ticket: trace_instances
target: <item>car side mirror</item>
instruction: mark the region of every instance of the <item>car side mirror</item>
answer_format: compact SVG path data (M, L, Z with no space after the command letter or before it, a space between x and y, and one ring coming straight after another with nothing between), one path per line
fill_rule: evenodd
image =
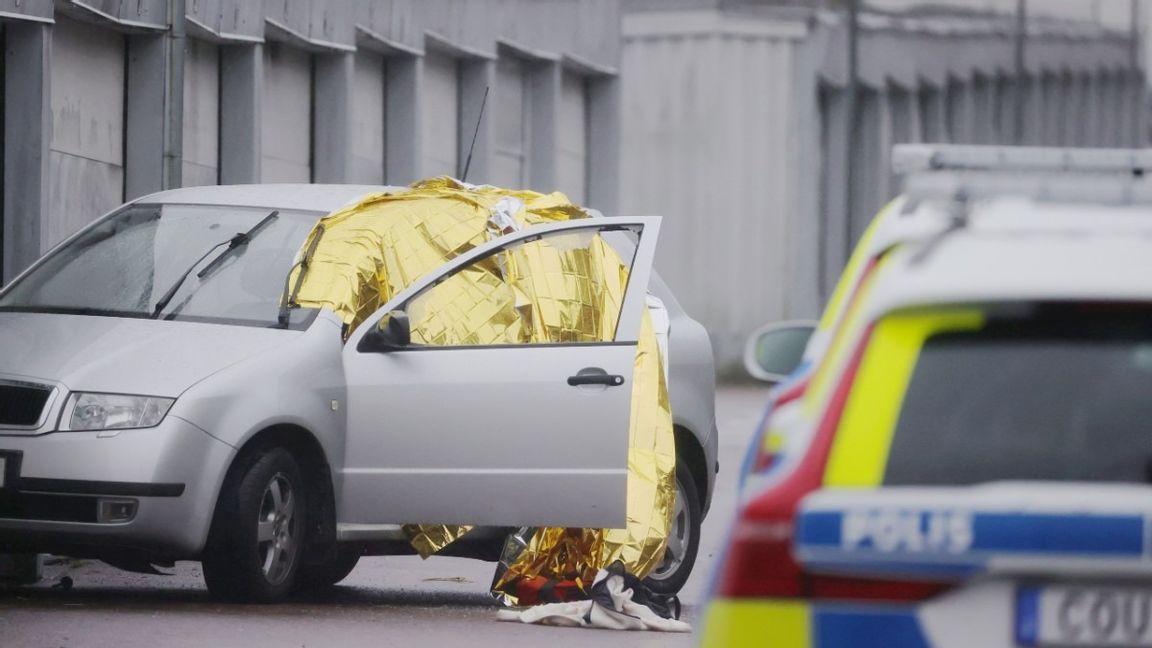
M401 310L393 310L380 319L376 326L363 337L358 347L358 351L377 352L387 352L405 349L411 345L411 331L409 319L407 313Z
M791 321L773 324L760 328L749 337L745 347L744 364L747 371L753 377L766 382L778 383L783 381L800 366L806 346L817 326L815 322L803 321Z

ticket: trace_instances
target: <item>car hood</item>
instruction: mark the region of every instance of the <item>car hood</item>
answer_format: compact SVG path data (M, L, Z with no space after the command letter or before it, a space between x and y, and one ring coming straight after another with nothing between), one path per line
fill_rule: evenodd
M175 397L197 382L233 364L278 346L290 343L301 334L295 331L217 324L74 315L31 313L0 313L0 375L11 378L23 378L63 384L68 390L121 393Z

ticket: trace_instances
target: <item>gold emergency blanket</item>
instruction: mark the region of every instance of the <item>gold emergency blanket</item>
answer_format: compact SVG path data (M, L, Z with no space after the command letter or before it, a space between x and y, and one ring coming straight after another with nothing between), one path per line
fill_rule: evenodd
M308 268L294 271L288 283L293 286L304 272L294 304L336 311L350 331L415 280L489 240L532 225L587 217L561 193L548 194L464 185L447 177L418 182L404 192L374 194L321 220L306 240L303 250L314 249ZM517 246L491 256L438 284L408 305L414 344L445 345L612 341L630 268L599 235L564 234ZM520 575L545 576L578 573L589 585L597 569L619 558L637 576L644 577L661 561L670 524L675 490L675 452L670 407L656 339L646 312L633 377L629 454L627 528L610 530L539 529L495 585ZM403 527L415 549L425 558L467 533L472 527L414 524Z
M416 280L459 255L494 238L528 226L587 217L560 192L546 195L527 191L510 191L487 186L468 188L449 178L436 178L414 184L409 191L374 194L321 220L305 241L304 251L319 237L313 257L294 302L302 307L330 308L338 314L351 331L369 315ZM290 276L289 285L295 285L299 269Z
M644 578L661 563L670 526L675 493L675 450L671 411L657 339L652 329L650 316L644 313L634 370L629 443L627 526L622 529L545 528L521 531L508 541L492 590L504 602L512 606L520 603L514 583L518 580L531 581L540 577L550 581L574 580L583 588L591 585L598 570L620 559L629 573Z

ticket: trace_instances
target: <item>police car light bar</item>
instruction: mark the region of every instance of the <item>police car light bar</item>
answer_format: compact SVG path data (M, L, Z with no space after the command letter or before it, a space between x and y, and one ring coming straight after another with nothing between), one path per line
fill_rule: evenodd
M1026 174L989 171L954 172L940 173L913 173L904 177L904 193L909 199L908 209L923 200L944 199L968 201L1012 197L1042 202L1112 205L1152 205L1152 179L1136 178L1104 174L1034 173Z
M902 144L894 146L892 158L893 171L897 174L906 175L933 172L950 172L975 171L1019 173L1042 172L1065 174L1120 175L1140 177L1152 170L1152 149L1057 148L926 144Z

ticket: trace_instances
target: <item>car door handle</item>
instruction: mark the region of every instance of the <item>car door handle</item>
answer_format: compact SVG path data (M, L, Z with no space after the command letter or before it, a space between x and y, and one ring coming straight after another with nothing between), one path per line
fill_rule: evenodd
M623 385L625 381L623 376L610 374L602 369L594 367L590 367L581 370L575 375L568 377L567 384L571 386L598 385L602 385L610 387L614 387Z

